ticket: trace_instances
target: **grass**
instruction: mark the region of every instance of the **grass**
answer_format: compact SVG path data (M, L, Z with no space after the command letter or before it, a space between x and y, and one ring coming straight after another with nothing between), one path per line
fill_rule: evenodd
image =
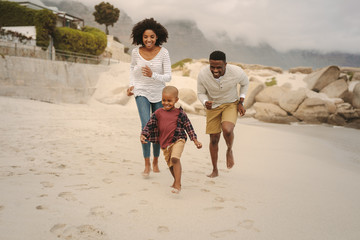
M265 85L269 87L270 86L278 85L277 84L277 82L275 77L274 77L270 79L268 79L265 81Z
M191 58L187 58L185 59L184 59L173 64L172 63L172 67L171 65L172 69L176 68L178 67L183 68L184 64L188 62L191 62L192 60Z

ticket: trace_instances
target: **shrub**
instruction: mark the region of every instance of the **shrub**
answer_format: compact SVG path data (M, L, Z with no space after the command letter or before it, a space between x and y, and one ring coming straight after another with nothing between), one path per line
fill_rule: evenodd
M30 9L20 5L18 3L6 1L0 1L0 27L5 26L34 26L34 20L37 10Z
M55 48L63 51L67 51L85 54L99 55L104 52L107 44L107 36L103 32L98 29L90 27L85 27L81 30L77 30L65 27L56 28L54 36L54 44Z
M56 15L54 14L49 10L44 9L44 10L37 11L36 16L35 14L36 35L36 45L46 49L48 47L50 39L50 35L53 36L55 31L56 25Z

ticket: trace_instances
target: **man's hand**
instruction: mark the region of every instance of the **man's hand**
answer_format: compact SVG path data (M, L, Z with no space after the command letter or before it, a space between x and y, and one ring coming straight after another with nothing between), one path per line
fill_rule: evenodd
M240 115L240 116L244 116L246 112L246 110L242 104L242 103L239 102L238 105L238 111Z
M194 139L194 143L198 149L202 148L202 146L201 142L200 142L196 139Z
M132 86L128 88L127 91L127 96L130 96L134 94L133 92L134 86Z
M140 138L140 140L142 144L146 144L148 142L146 140L148 139L143 135L141 135Z
M206 109L211 110L212 108L213 101L206 101L205 104Z

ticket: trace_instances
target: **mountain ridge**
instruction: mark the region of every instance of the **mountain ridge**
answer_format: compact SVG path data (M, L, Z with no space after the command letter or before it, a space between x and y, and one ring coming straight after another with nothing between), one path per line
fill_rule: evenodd
M197 23L191 20L171 20L163 24L167 29L169 33L169 37L168 41L164 46L169 50L171 59L174 63L185 58L208 58L209 54L214 50L221 50L225 52L229 61L280 67L284 69L301 66L316 68L320 68L331 65L351 67L360 67L360 54L354 54L339 52L322 53L315 50L297 50L295 49L284 52L280 52L267 43L263 43L256 46L251 46L240 40L231 40L225 32L217 41L207 39L203 32L198 28ZM80 2L69 0L65 0L58 2L54 0L41 0L46 6L56 6L60 10L85 19L85 25L92 26L104 30L106 27L95 22L92 14L94 10ZM118 21L113 26L109 28L110 34L118 38L127 48L128 46L130 50L135 47L131 44L130 34L134 23L129 15L127 15L125 10L120 9L120 16Z

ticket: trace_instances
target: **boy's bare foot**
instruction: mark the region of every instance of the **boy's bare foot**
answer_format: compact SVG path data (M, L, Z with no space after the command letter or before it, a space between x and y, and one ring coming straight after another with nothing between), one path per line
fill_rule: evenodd
M218 170L213 170L213 172L211 174L207 175L207 177L212 178L214 178L218 176Z
M234 162L233 153L231 149L229 150L227 150L226 156L226 160L227 168L230 169L234 166Z
M159 173L160 171L158 165L159 164L153 164L153 172Z
M181 187L177 187L173 186L171 192L177 194L179 194L181 190Z

